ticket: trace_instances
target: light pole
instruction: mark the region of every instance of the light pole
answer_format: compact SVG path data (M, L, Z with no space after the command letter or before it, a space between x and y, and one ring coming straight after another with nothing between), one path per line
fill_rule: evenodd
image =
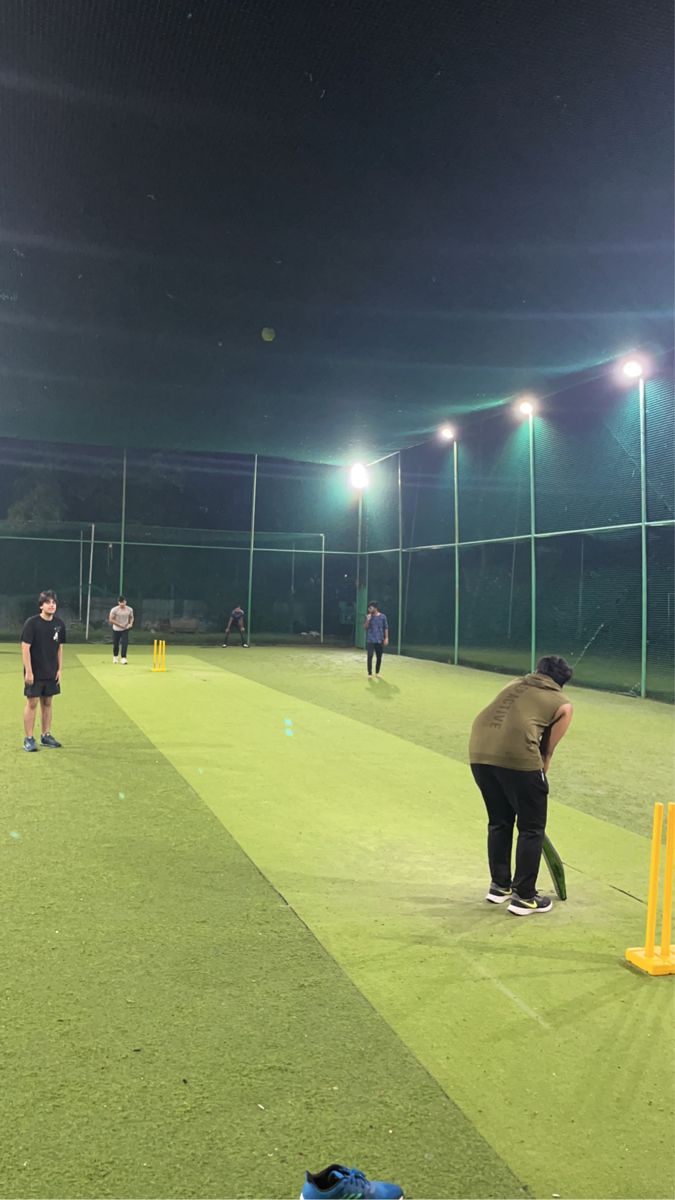
M641 635L640 658L640 698L646 698L647 670L648 623L647 504L646 437L646 394L643 363L637 359L629 359L623 363L622 372L624 379L638 384L640 463L640 521L641 543Z
M359 610L362 589L361 578L361 567L363 532L363 492L369 483L368 473L363 463L356 463L350 469L350 481L352 485L358 492L357 537L356 591L355 602L355 644L360 645L359 639L360 633L360 614Z
M537 597L536 562L536 539L535 481L534 464L534 416L535 406L533 400L525 398L518 403L518 411L528 419L529 473L530 523L531 612L530 669L533 673L536 665L536 646L537 636L536 619Z

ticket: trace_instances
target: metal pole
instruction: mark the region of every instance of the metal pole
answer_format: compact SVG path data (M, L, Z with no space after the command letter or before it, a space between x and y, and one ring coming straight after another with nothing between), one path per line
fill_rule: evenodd
M90 624L91 600L93 569L94 546L95 526L92 522L91 529L90 558L89 563L88 593L87 598L86 623L85 632L85 641L88 641Z
M584 540L582 535L580 546L580 572L578 588L578 606L577 629L577 636L580 637L583 629L583 595L584 573Z
M122 495L121 518L120 547L119 591L119 595L123 595L124 579L125 534L126 514L127 461L127 453L125 448L123 454L122 479Z
M454 634L454 665L458 665L459 654L460 606L459 597L460 593L459 564L459 500L458 477L458 445L456 439L453 443L453 475L454 497L454 550L455 572L455 611Z
M401 656L403 618L402 603L403 581L403 559L402 540L403 534L402 511L402 481L401 454L399 450L398 455L397 483L398 487L398 620L397 643L397 654Z
M325 591L325 535L323 532L321 535L321 595L320 618L320 641L322 645L324 641L324 613Z
M530 508L530 553L531 575L531 641L530 670L534 673L536 662L536 643L537 639L536 618L537 591L536 568L536 542L535 537L536 531L535 518L536 520L535 501L534 424L533 413L528 414L529 466Z
M359 607L361 584L361 563L363 528L363 493L359 490L358 499L357 522L357 553L356 576L355 617L355 624L354 631L355 645L358 645L359 629Z
M647 650L648 628L648 586L647 563L647 484L646 457L646 399L644 378L638 380L639 398L640 463L641 542L641 575L642 579L641 630L641 645L640 696L645 699L647 687Z
M507 641L511 641L512 623L512 616L514 589L516 554L517 544L514 540L512 547L512 566L510 583L508 616L507 629Z
M254 467L252 493L251 522L249 562L248 587L247 613L248 627L248 638L249 644L251 643L252 607L253 581L253 567L255 528L256 501L257 489L258 455L254 454Z
M80 532L80 547L79 570L79 623L82 624L83 594L83 529Z

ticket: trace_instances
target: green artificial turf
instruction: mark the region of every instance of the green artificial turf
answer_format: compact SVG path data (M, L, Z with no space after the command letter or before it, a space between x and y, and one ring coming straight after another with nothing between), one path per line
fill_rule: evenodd
M579 691L575 726L556 757L550 830L568 866L569 901L544 918L520 921L484 904L484 816L464 761L467 729L474 713L505 680L476 671L388 658L385 679L368 684L357 653L233 648L199 651L170 649L167 675L152 675L147 650L133 652L128 668L114 667L100 648L69 650L54 730L65 740L63 752L21 753L16 651L0 653L4 899L12 919L5 949L2 1196L295 1196L304 1170L342 1157L403 1183L412 1198L474 1196L671 1197L675 1183L672 1160L674 980L648 980L622 964L624 947L642 939L651 805L669 787L670 712L658 705Z
M64 695L55 702L56 728L65 749L25 756L16 733L21 704L15 659L0 654L2 709L2 826L4 937L0 1195L48 1197L281 1197L299 1194L305 1167L316 1170L336 1158L370 1164L393 1176L414 1174L424 1195L523 1196L525 1188L361 993L164 756L71 653L65 664ZM130 674L114 681L134 691L150 680L150 705L160 717L175 679ZM211 718L185 711L182 716L194 720L192 745L208 771L212 765ZM166 712L167 728L183 724L179 712Z
M475 714L509 681L509 677L474 669L386 655L381 681L369 692L364 667L364 654L357 651L332 652L313 645L279 653L273 648L243 650L234 644L226 650L189 652L293 696L352 717L461 762L466 762L469 728ZM576 708L571 731L557 751L551 775L551 794L564 804L649 837L653 802L671 797L675 791L673 708L660 703L570 686L566 689Z

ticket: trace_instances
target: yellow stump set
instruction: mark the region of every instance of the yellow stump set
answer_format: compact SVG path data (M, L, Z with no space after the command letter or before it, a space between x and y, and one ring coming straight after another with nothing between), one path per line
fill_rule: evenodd
M673 901L673 885L675 869L675 803L668 803L666 827L666 840L661 937L660 946L655 946L659 892L659 873L664 807L663 803L655 803L651 851L645 942L644 947L630 948L626 951L626 959L632 964L650 975L675 975L675 945L671 944Z
M166 640L153 640L153 659L152 672L166 672Z

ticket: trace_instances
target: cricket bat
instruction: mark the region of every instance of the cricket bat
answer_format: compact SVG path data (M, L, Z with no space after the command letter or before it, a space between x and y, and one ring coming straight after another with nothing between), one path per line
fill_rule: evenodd
M558 853L549 838L545 834L543 845L543 855L547 864L555 891L559 899L563 901L567 900L567 894L565 874L563 863Z

